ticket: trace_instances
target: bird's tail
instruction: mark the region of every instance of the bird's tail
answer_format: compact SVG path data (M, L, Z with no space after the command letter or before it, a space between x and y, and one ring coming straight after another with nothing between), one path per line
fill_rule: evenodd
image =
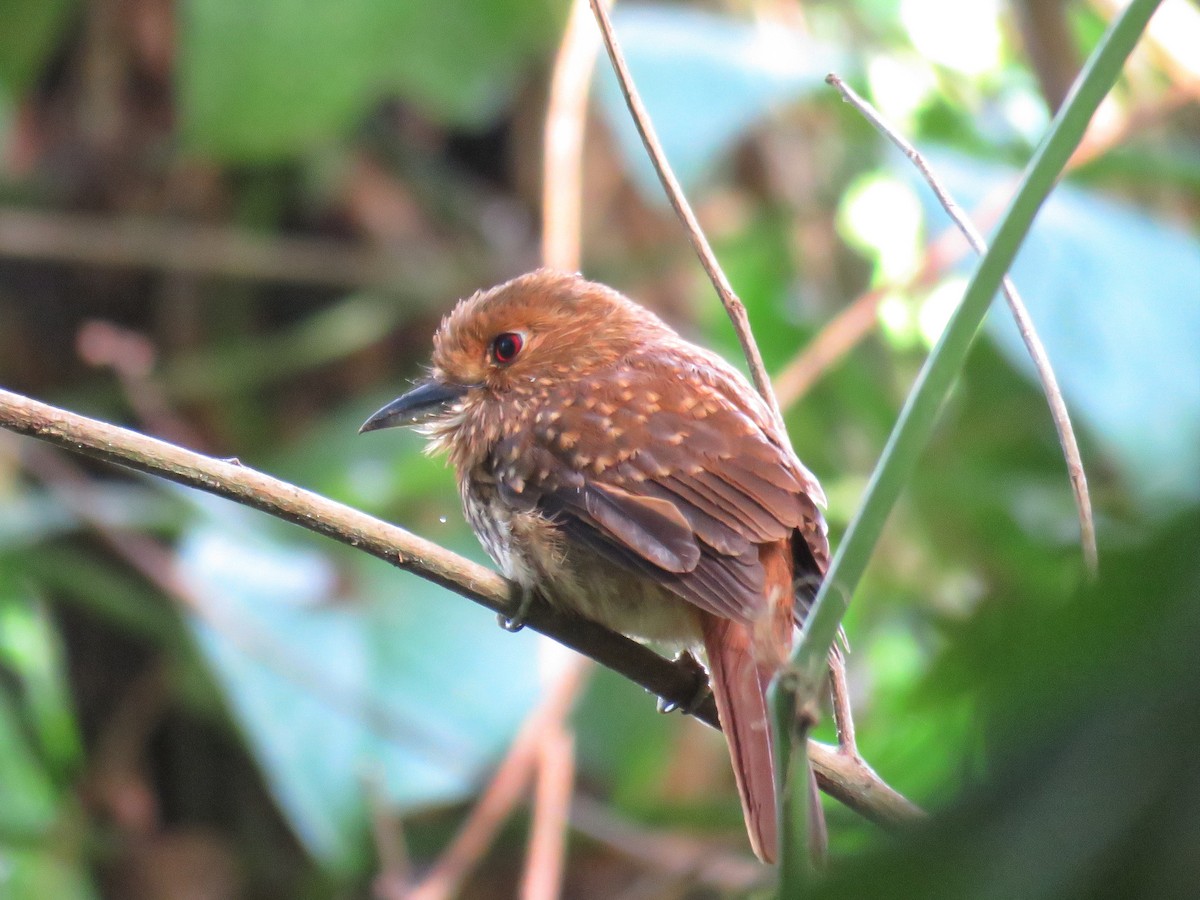
M772 679L786 661L786 648L790 644L791 620L785 607L777 622L763 621L756 628L716 616L705 616L703 624L704 643L710 671L710 684L728 745L752 850L763 862L772 863L777 859L779 821L770 709L767 695ZM809 791L808 816L809 851L816 865L823 866L827 851L827 830L815 777L810 765L806 774Z
M778 847L778 819L770 721L766 694L774 669L756 662L751 629L745 625L715 616L705 616L704 641L710 672L710 683L729 750L751 846L757 857L767 863L775 863Z

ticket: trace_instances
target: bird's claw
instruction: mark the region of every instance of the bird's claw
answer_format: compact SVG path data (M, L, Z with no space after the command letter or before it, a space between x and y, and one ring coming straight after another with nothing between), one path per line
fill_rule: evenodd
M525 620L532 604L534 593L531 588L524 587L520 589L520 596L516 612L511 618L501 613L497 614L497 620L500 627L507 632L514 633L521 631L525 626Z
M682 667L690 669L694 679L694 690L692 696L687 700L681 703L661 697L657 699L656 709L660 713L665 715L680 709L686 715L694 715L706 701L711 692L706 671L699 661L690 652L685 650L677 656L675 662Z

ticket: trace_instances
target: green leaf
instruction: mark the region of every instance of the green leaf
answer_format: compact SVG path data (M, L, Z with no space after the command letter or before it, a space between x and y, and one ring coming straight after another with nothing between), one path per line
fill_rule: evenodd
M57 635L44 609L26 596L0 588L0 666L16 676L20 685L24 711L38 752L49 771L65 775L78 764L82 756L82 743L77 730L65 677L65 664Z
M489 122L509 100L522 68L554 42L561 7L546 0L488 0L449 4L428 0L346 0L336 3L295 0L186 0L182 14L179 79L183 137L192 148L222 158L245 161L267 161L288 159L349 131L373 105L394 92L437 121L476 128Z
M77 7L77 0L6 0L0 7L0 83L14 95L21 95L38 76Z
M86 874L86 869L75 860L65 857L57 848L35 849L0 844L0 895L13 900L34 900L38 898L53 898L57 900L90 900L99 896Z

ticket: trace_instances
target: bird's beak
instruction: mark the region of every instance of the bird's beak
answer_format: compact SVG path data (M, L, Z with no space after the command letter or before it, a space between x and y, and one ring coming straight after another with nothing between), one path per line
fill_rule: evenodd
M374 413L359 429L359 434L390 427L416 425L443 412L454 402L462 397L468 389L466 385L453 384L434 379L423 383Z

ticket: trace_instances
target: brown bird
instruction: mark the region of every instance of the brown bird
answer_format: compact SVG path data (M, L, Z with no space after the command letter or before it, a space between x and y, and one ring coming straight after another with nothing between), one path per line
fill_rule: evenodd
M637 639L704 651L717 707L730 752L751 844L759 858L772 863L777 854L778 822L766 689L792 647L794 624L802 619L829 561L822 491L815 477L797 460L768 407L739 373L718 356L683 339L659 318L616 291L581 277L542 269L460 301L435 334L431 378L371 416L361 431L415 424L430 438L430 450L447 450L456 472L466 517L497 566L525 591L524 610L535 589L550 601Z

